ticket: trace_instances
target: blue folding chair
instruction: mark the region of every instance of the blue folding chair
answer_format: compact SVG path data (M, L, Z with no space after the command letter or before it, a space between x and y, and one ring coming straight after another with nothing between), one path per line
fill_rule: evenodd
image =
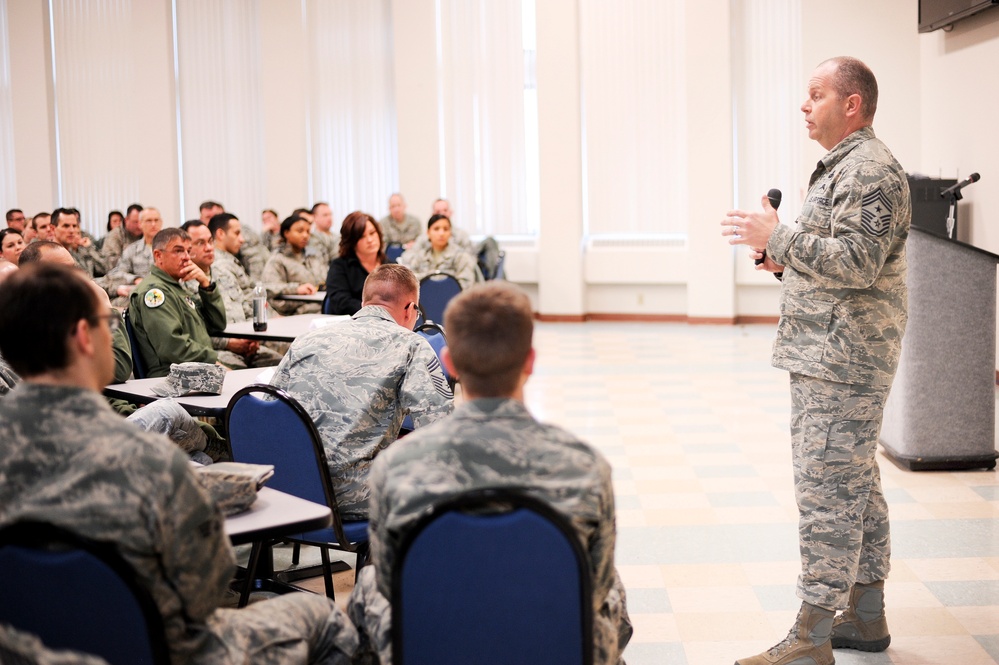
M431 321L427 322L420 322L413 331L426 339L433 349L441 364L442 371L451 391L453 392L456 384L456 378L452 376L444 365L441 355L442 350L447 346L446 337L442 326L436 323ZM400 436L404 436L411 432L415 429L411 416L407 414L405 417L401 426Z
M424 277L420 282L420 309L425 321L430 321L442 324L445 309L450 300L461 292L462 288L456 277L448 273L437 271Z
M270 385L254 384L239 390L230 400L224 417L234 462L274 465L275 471L267 486L316 503L328 505L332 511L333 523L331 527L281 538L292 543L315 545L320 548L327 597L334 598L332 571L328 549L334 549L356 553L355 577L368 556L368 521L343 521L338 506L325 451L315 425L303 407L285 392ZM245 605L252 587L263 548L269 548L274 542L254 543L247 569L247 581L239 605Z
M441 368L450 388L453 392L455 386L456 380L448 371L443 363L442 354L443 349L447 346L446 336L442 325L432 321L419 324L413 331L427 340L441 363Z
M405 249L401 243L393 242L386 245L386 259L388 263L398 263L398 258L404 253Z
M70 650L100 656L112 665L167 665L170 661L161 615L149 591L143 587L132 568L109 543L100 543L83 538L51 524L36 522L20 522L4 528L0 534L0 622L36 636L49 648Z
M124 321L132 357L133 369L133 374L136 379L142 379L147 378L147 366L141 355L139 345L137 341L134 325L130 317L127 307L123 312Z
M593 661L592 614L592 586L589 559L569 521L545 503L514 489L477 490L436 505L405 535L392 574L392 625L393 663L405 665L531 665L591 665Z

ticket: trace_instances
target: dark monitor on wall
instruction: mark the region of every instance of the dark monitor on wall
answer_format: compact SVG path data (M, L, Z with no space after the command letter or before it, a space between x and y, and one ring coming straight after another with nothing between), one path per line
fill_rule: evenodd
M920 33L929 32L942 28L947 29L959 20L969 17L991 7L999 6L999 0L919 0L918 29Z

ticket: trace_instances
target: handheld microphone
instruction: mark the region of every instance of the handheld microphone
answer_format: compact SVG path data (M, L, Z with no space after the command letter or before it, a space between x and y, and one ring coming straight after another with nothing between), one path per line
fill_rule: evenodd
M773 188L768 191L767 197L771 205L775 210L778 209L782 198L782 193L780 189ZM759 265L763 263L766 257L765 248L764 250L764 256L754 261L755 265Z
M967 186L980 180L980 174L976 172L971 174L968 178L952 186L941 191L940 195L942 198L952 194L957 200L961 198L960 190Z

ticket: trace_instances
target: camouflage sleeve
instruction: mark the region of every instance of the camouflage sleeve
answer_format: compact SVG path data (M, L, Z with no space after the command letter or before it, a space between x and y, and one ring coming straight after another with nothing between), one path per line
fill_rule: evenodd
M456 254L455 265L455 276L458 280L463 290L467 290L477 281L482 281L481 273L478 270L477 264L470 254L461 251Z
M593 572L593 588L594 610L599 611L601 605L613 586L616 575L614 560L614 552L616 537L615 509L610 466L602 459L597 459L596 464L599 482L600 519L592 533L588 547L588 551Z
M213 275L216 281L218 289L221 293L226 313L227 320L235 322L247 320L252 317L252 303L246 299L236 277L227 265L217 270L213 269Z
M774 230L766 249L773 261L820 280L819 286L837 288L867 288L873 284L885 263L894 236L892 208L899 204L901 183L896 172L889 165L871 161L846 174L836 186L828 211L816 210L822 203L806 201L796 229L781 224Z
M159 542L163 548L162 561L164 575L184 603L184 613L190 621L203 622L218 607L228 587L229 581L235 570L234 557L223 528L222 516L193 476L185 457L179 448L175 448L171 468L173 491L163 513L158 516Z
M198 291L203 306L202 311L202 317L205 323L207 331L211 335L221 332L227 325L226 313L220 289L216 286L211 292L200 287Z
M423 427L451 413L453 409L453 394L443 373L443 369L438 358L426 340L418 337L410 354L409 363L400 390L400 404L412 417L415 427Z
M113 335L113 348L115 364L114 371L114 383L123 383L128 379L132 372L132 361L131 348L123 321Z
M278 295L295 293L300 284L299 282L292 282L288 281L288 275L286 267L282 263L280 254L276 254L271 256L264 268L262 279L264 287L266 288L269 299L273 299Z
M120 259L123 249L123 242L120 233L116 232L111 232L106 238L102 246L101 250L104 257L106 266L109 271L115 268Z
M387 531L385 521L390 514L389 498L386 489L386 477L392 450L390 446L376 457L370 468L368 482L370 493L368 506L369 512L369 536L370 558L375 567L379 590L387 598L391 597L391 573L394 562L395 549L400 544L391 542L391 535Z

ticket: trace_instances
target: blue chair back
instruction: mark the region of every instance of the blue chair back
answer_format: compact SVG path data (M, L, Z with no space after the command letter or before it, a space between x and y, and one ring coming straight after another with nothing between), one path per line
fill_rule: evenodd
M231 399L227 407L225 418L233 460L237 462L274 465L275 473L268 482L269 487L323 505L332 505L330 474L325 453L314 424L305 409L285 392L269 385L255 384L239 390Z
M136 336L134 325L130 317L127 307L124 311L124 322L131 352L133 368L133 373L136 379L140 379L147 378L147 369L146 364L141 355L140 348Z
M0 532L0 621L37 636L49 648L71 650L100 656L113 665L168 664L169 656L161 616L148 590L141 586L133 570L110 544L86 540L50 524L24 522L11 525Z
M575 665L592 663L592 594L588 557L567 519L542 502L512 490L489 490L470 493L434 507L405 537L392 575L392 605L393 662L406 665L441 665L475 663L479 665ZM510 506L505 512L482 513L482 509L500 506Z
M446 335L441 325L432 321L418 325L414 331L428 342L441 362L441 367L450 388L453 390L455 386L455 381L454 377L450 375L442 360L442 351L447 345Z
M443 324L444 311L449 301L461 292L462 288L457 279L452 275L438 271L424 277L420 283L420 309L426 322L432 322Z
M321 310L322 314L333 314L332 293L331 291L327 291L324 297Z
M386 247L386 258L388 263L398 263L398 258L405 252L403 245L399 243L394 242L388 244Z

